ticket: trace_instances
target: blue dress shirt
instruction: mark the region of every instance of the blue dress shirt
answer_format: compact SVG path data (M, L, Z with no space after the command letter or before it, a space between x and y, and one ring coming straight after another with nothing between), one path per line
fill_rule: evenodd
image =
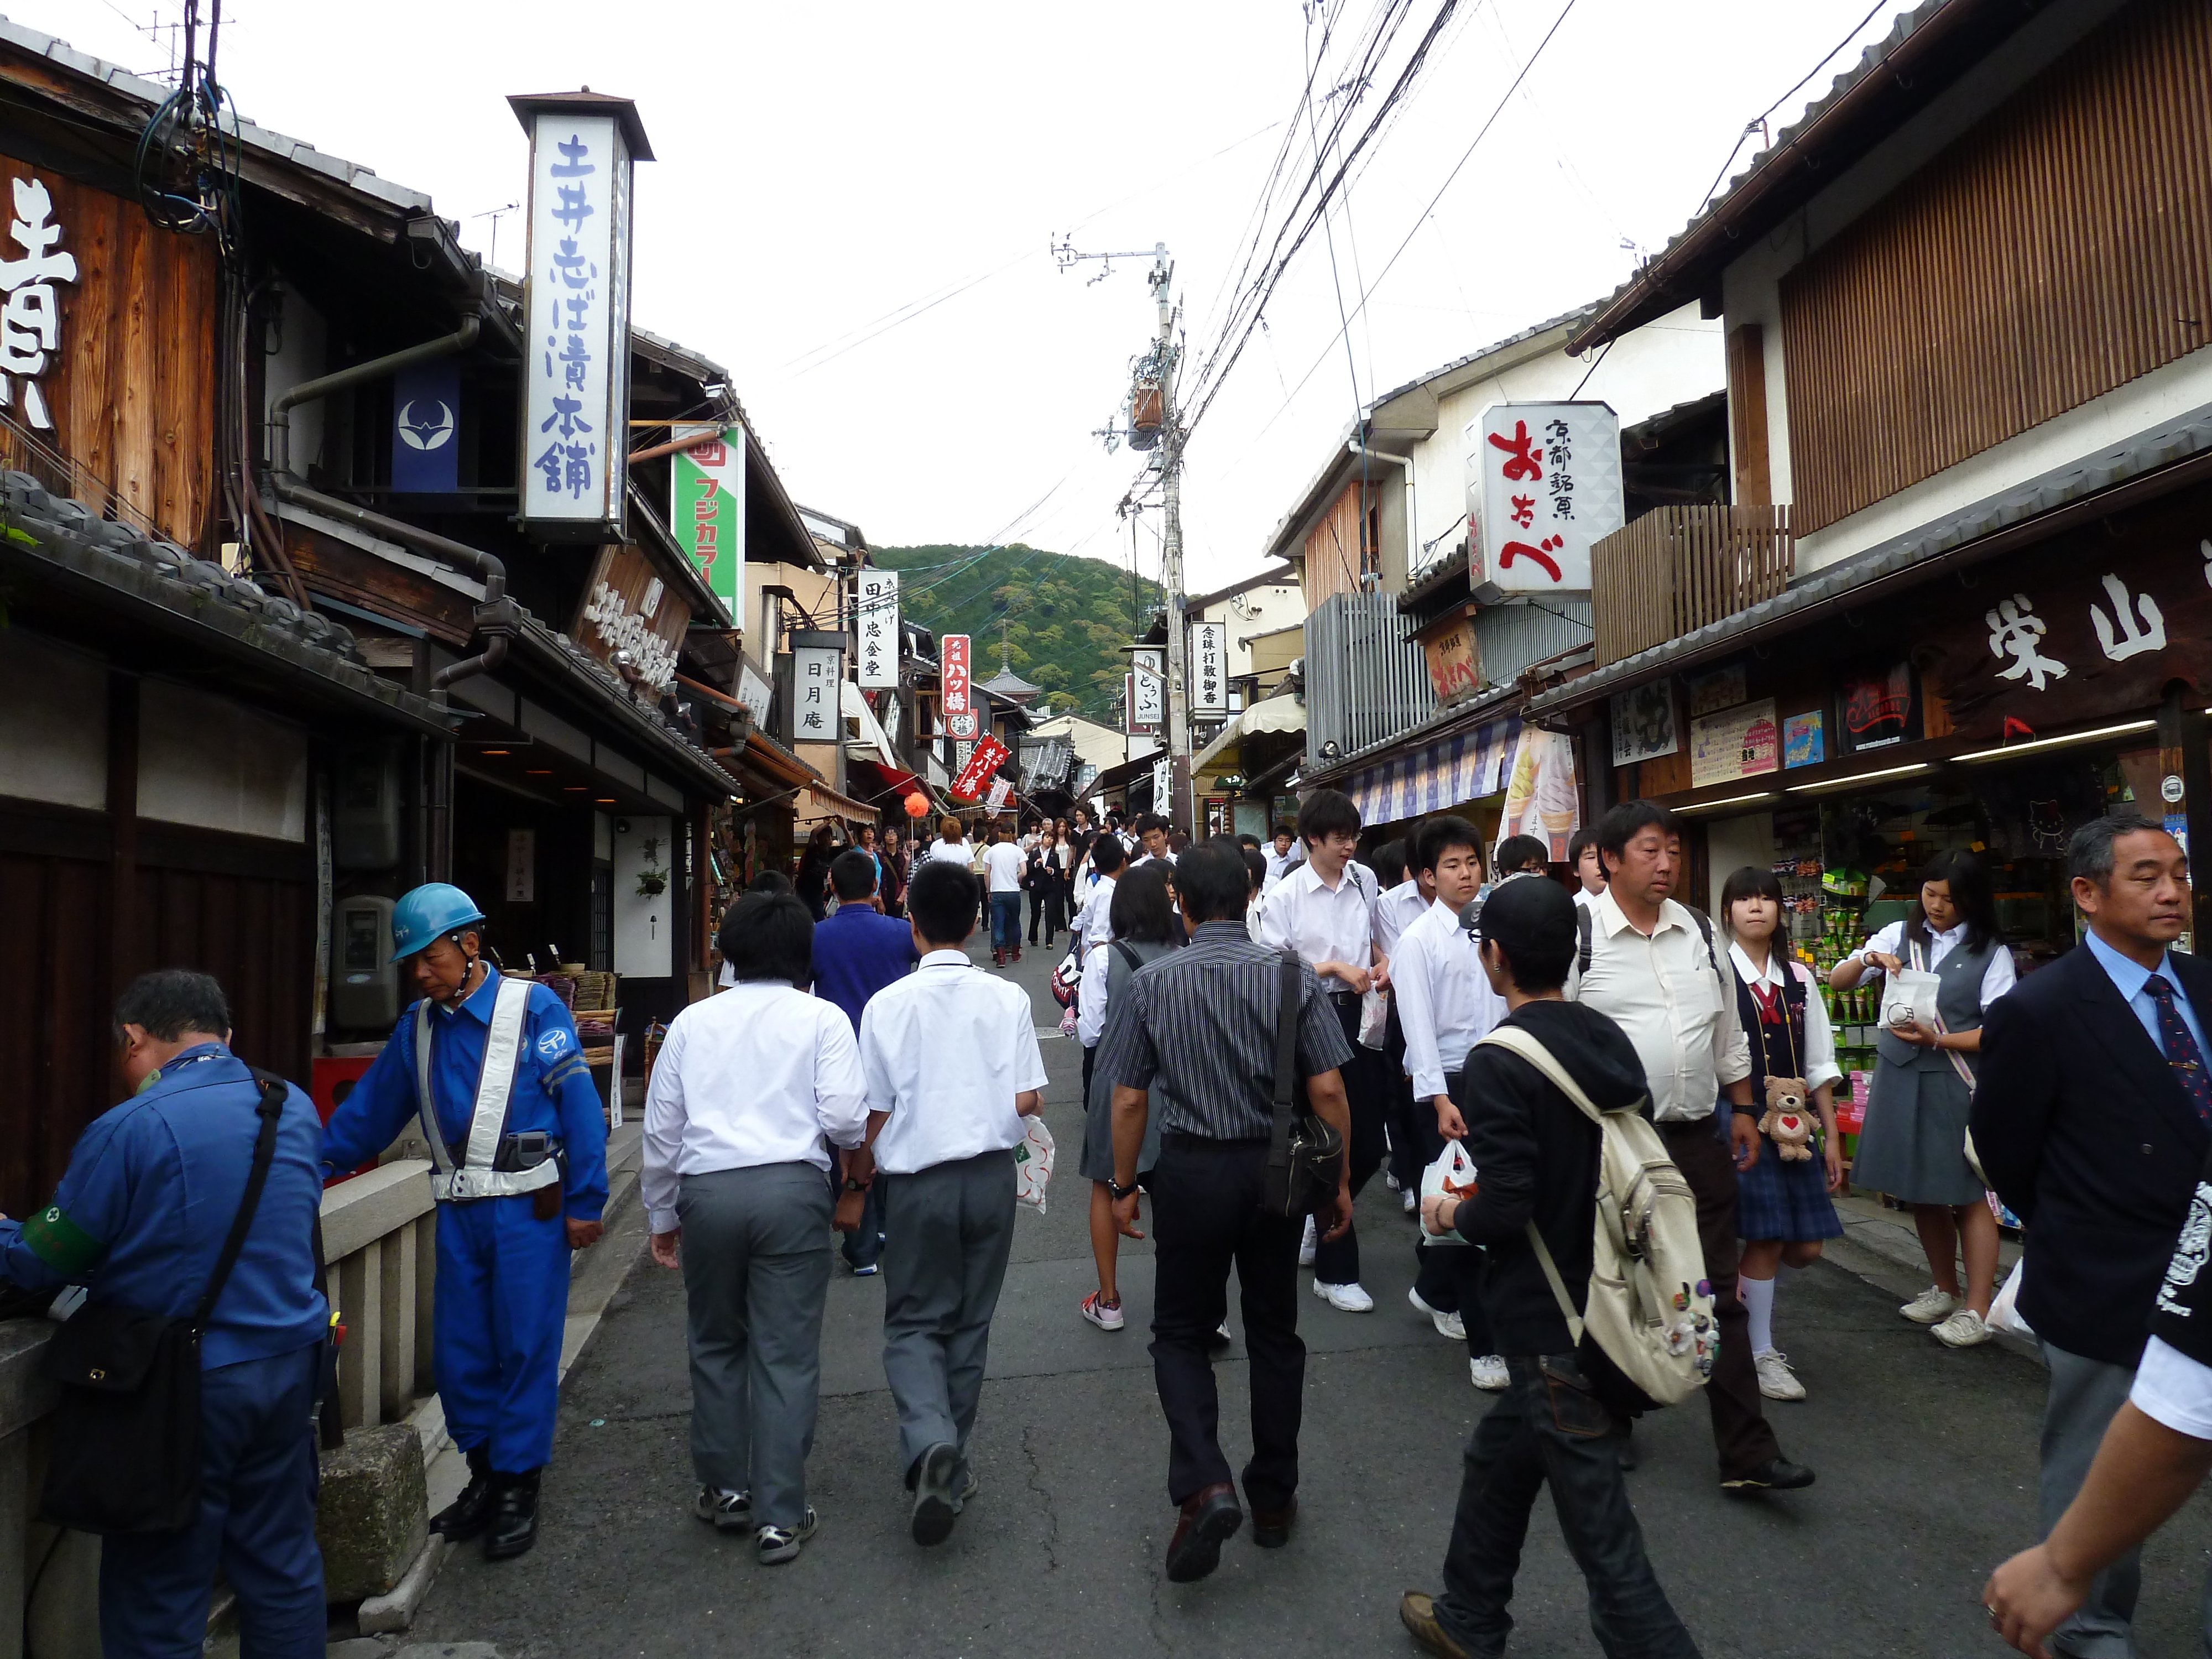
M864 902L842 904L835 914L816 925L812 945L815 996L834 1002L848 1016L857 1036L864 1007L877 991L906 975L919 959L909 923L879 915Z
M572 1220L599 1219L607 1194L605 1112L583 1059L571 1017L556 994L544 985L532 986L525 1020L525 1040L507 1107L505 1134L541 1131L563 1143L567 1163L564 1214ZM416 1115L415 1006L410 1006L378 1057L325 1127L322 1159L330 1173L347 1172L384 1151ZM484 982L454 1009L432 1006L432 1087L438 1121L450 1148L467 1141L501 975L487 963Z
M2093 930L2086 935L2086 943L2163 1056L2166 1049L2160 1032L2157 1002L2142 988L2152 971L2124 956L2103 941ZM2212 1051L2207 1048L2204 1030L2178 977L2172 969L2169 953L2161 953L2158 970L2172 988L2173 1002L2202 1056L2212 1060Z

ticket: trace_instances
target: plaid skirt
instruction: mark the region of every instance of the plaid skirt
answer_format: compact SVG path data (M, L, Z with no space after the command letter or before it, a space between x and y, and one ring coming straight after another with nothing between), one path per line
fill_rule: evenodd
M1811 1159L1784 1163L1773 1139L1762 1134L1759 1160L1750 1170L1738 1171L1737 1236L1742 1241L1814 1242L1843 1236L1844 1230L1826 1188L1826 1162L1816 1148Z

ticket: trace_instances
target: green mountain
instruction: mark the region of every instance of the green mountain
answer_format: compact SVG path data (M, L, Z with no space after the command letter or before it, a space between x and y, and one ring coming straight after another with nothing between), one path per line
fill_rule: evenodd
M940 545L876 548L872 554L878 567L906 572L900 586L903 617L940 635L966 633L973 637L973 672L979 683L999 672L1003 620L1006 661L1022 677L1044 688L1054 711L1073 708L1099 719L1109 718L1128 665L1124 647L1164 599L1156 582L1132 579L1130 571L1103 561L1013 544L1000 548Z

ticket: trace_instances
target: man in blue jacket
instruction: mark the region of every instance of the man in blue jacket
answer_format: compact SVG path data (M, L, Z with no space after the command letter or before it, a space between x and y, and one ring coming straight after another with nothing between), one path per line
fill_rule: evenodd
M567 1009L548 987L503 976L480 956L483 914L462 890L432 883L405 894L393 911L394 960L405 963L422 998L403 1016L391 1040L325 1128L322 1158L326 1173L346 1171L383 1152L414 1118L431 1146L439 1209L432 1359L448 1430L468 1459L471 1478L461 1494L431 1525L454 1542L483 1534L488 1559L518 1556L534 1543L540 1472L550 1458L557 1407L558 1363L567 1310L570 1251L598 1242L606 1192L605 1115Z
M110 1535L103 1541L100 1587L101 1642L106 1653L172 1659L199 1655L218 1566L238 1595L245 1650L278 1659L304 1659L323 1653L326 1630L322 1564L315 1537L316 1455L312 1419L328 1308L316 1288L313 1226L320 1200L316 1110L306 1094L288 1086L271 1164L239 1256L213 1305L203 1338L200 1519L179 1531ZM27 1222L0 1220L0 1276L34 1292L85 1285L88 1306L108 1304L177 1319L191 1316L205 1291L247 1187L260 1127L261 1087L227 1048L231 1017L221 986L205 974L169 969L141 976L123 994L114 1015L120 1072L135 1093L84 1131L52 1200Z
M919 958L910 924L879 915L872 903L879 880L873 854L857 849L842 854L831 865L830 883L841 906L836 913L816 926L813 943L814 994L836 1004L851 1021L856 1037L866 1004L878 990L910 973ZM841 1247L845 1260L857 1277L878 1273L883 1241L881 1191L872 1185L863 1191L855 1184L841 1195L846 1218L854 1223Z

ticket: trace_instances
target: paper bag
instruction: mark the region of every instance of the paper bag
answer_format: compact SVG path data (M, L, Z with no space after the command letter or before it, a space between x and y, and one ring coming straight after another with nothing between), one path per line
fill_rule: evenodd
M1915 1024L1931 1030L1936 1028L1936 996L1940 981L1936 974L1903 968L1886 976L1879 1015L1884 1030L1897 1030Z
M1473 1194L1476 1182L1476 1170L1462 1141L1449 1140L1437 1158L1424 1170L1420 1189L1422 1200L1446 1193L1462 1198ZM1419 1241L1423 1246L1465 1247L1468 1243L1455 1232L1431 1236L1424 1226Z
M1012 1150L1017 1172L1017 1201L1032 1206L1042 1215L1047 1212L1047 1189L1051 1176L1054 1151L1054 1139L1040 1115L1028 1118L1024 1139Z

